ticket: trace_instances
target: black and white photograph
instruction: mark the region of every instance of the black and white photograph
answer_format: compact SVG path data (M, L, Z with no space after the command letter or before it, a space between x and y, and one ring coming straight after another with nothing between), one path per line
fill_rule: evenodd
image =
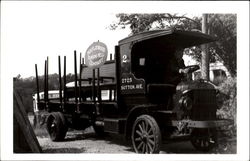
M4 1L1 5L1 146L1 159L6 160L166 160L249 160L249 2L243 1L238 2L178 1L19 1Z

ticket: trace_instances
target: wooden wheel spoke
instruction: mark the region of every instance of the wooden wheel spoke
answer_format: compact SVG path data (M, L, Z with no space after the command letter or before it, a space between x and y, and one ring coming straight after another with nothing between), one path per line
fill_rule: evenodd
M140 124L138 125L141 132L143 132L142 126Z
M146 153L149 154L150 152L148 146L148 144L144 145L146 146Z
M143 134L138 130L136 130L136 133L140 136Z
M152 132L152 128L151 127L147 133L150 134Z
M139 138L135 138L135 141L141 141L142 140L141 137L137 137Z
M154 135L149 135L148 137L149 139L154 138Z
M152 145L151 147L150 143L147 144L148 146L151 153L153 150Z
M142 153L145 153L145 148L146 146L144 142L143 145Z
M143 143L142 141L138 146L137 148L138 150L142 147Z
M149 139L148 138L148 142L154 146L155 144L155 142L153 140Z
M143 120L142 125L143 132L144 131L146 131L145 122Z

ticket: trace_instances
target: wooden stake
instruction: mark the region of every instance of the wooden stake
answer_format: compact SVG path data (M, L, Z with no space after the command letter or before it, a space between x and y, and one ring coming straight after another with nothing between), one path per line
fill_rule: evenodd
M82 61L81 63L82 57L81 59L82 56L80 52L80 60L78 61L80 61L79 65L80 63L79 68L80 72L79 73L79 102L81 102L81 78L82 66L81 68L82 64Z
M64 93L63 91L63 97L64 105L63 110L65 110L66 102L66 56L64 56L64 78L63 76L64 84L64 91L63 89Z
M59 108L62 108L62 86L61 73L61 65L60 56L58 56L58 61L59 75L59 91L60 105L61 107Z
M74 51L74 62L75 76L75 100L76 108L76 112L79 113L78 97L77 99L78 96L77 95L78 90L77 89L77 62L76 51Z
M45 105L45 109L47 109L46 105L47 101L47 96L46 95L47 91L46 93L47 89L47 73L46 75L47 71L47 60L45 60L44 73L44 99Z
M35 64L36 78L37 92L37 106L40 102L39 89L39 80L38 75L37 64Z

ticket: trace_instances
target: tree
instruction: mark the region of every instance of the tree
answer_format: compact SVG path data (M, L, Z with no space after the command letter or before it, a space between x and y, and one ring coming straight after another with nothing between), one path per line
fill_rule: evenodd
M218 38L216 42L209 44L210 62L213 62L217 60L223 61L225 65L228 69L232 75L236 75L236 15L232 14L209 14L209 21L208 26L209 30L209 34ZM173 27L184 30L196 30L201 31L201 17L196 17L190 18L184 15L172 14L167 13L165 14L117 14L118 22L110 25L110 29L124 28L127 26L131 29L131 33L133 34L154 29L164 29L168 27ZM201 49L198 47L193 47L188 50L184 53L191 56L196 60L200 61L201 57Z
M202 46L201 44L202 52L201 67L201 75L204 80L209 80L209 61L210 63L209 59L210 55L207 49L208 45L207 44L203 44ZM206 14L202 14L202 31L203 33L208 34L207 21L208 15Z
M237 38L236 23L236 15L234 14L211 14L209 15L210 19L209 25L210 33L218 38L218 41L215 42L211 44L211 48L213 52L212 54L216 55L218 59L222 60L223 61L225 65L229 70L232 75L236 75L237 74L236 67L236 42Z
M196 28L196 26L200 26L200 23L194 19L189 18L184 15L172 14L167 13L161 14L126 14L120 13L122 14L118 14L115 16L119 19L117 23L114 23L110 25L110 29L114 30L118 28L119 27L123 29L127 26L129 26L131 30L132 34L134 34L152 29L163 29L169 27L175 27L179 28L180 27L183 29L184 26L180 25L177 25L185 21L189 21L193 22L191 25ZM185 26L187 28L192 26Z
M27 78L21 78L21 77L20 73L17 77L14 78L14 91L18 92L22 99L27 112L31 112L33 111L32 96L34 94L38 91L37 90L36 78L32 76ZM55 74L49 74L49 90L59 90L59 78L58 74L54 73ZM38 78L39 82L39 86L40 92L43 92L44 90L44 76L39 76ZM69 73L69 74L66 75L66 79L67 83L70 82L74 81L74 74ZM62 80L62 85L63 83L63 78Z

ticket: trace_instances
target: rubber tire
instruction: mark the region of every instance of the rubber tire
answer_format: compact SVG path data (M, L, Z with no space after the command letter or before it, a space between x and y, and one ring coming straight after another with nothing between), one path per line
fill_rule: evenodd
M104 127L103 126L99 126L93 125L93 128L96 134L96 135L101 137L105 136Z
M192 133L191 134L191 140L190 140L194 148L198 150L198 151L207 152L211 150L218 145L217 134L216 129L193 129ZM204 140L202 142L206 142L207 144L208 145L204 146L199 145L199 143L201 144L201 139L203 139ZM210 142L210 137L212 139ZM212 140L214 143L211 142Z
M131 138L132 140L133 147L136 153L158 153L160 152L161 140L161 132L157 122L156 121L152 116L148 115L140 115L135 121L133 125ZM148 146L145 147L146 149L143 148L145 151L138 149L137 150L137 145L138 145L139 148L140 144L143 144L144 144L141 138L141 142L139 144L136 145L136 139L135 137L140 135L138 133L136 134L136 130L137 132L138 130L139 124L143 122L145 123L147 122L149 129L144 132L149 132L150 136L153 137L154 143L153 147L151 147L152 149L149 148L149 146L147 147ZM148 143L146 145L149 143L148 138L145 139L148 141L144 141ZM150 129L152 129L152 132L149 131L151 131ZM151 138L150 140L152 141ZM147 129L146 127L145 129ZM137 138L138 140L138 136ZM151 133L153 134L150 134Z
M47 124L46 123L47 127L47 130L49 134L52 141L60 141L64 140L65 137L68 129L66 122L66 120L64 116L61 112L52 112L48 117L46 122ZM52 124L54 124L53 128L52 125Z

